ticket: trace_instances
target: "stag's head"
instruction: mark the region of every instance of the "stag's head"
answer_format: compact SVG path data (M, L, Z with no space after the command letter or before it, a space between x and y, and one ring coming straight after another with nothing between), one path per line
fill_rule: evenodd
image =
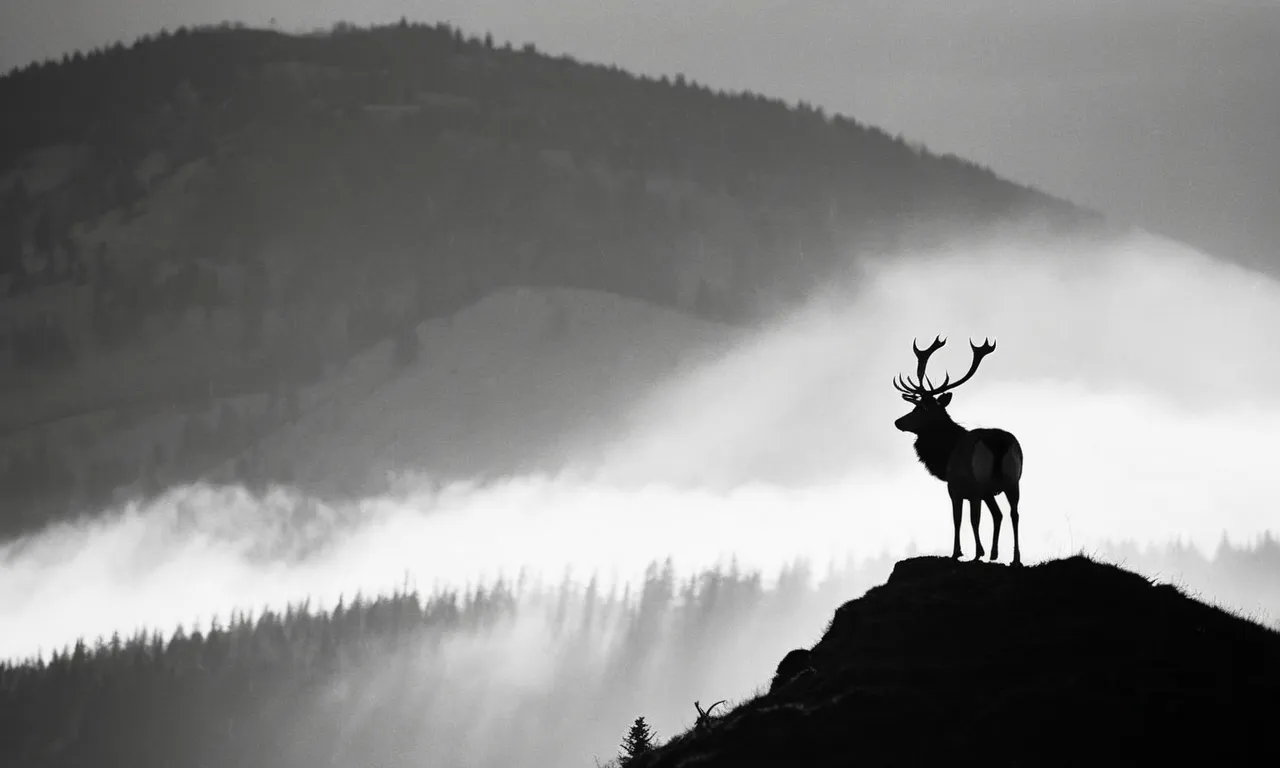
M969 380L976 372L983 358L995 350L995 345L985 338L982 347L970 342L973 353L973 358L969 372L953 383L947 373L941 386L934 387L926 373L926 369L929 357L947 342L937 336L934 341L926 350L920 350L913 339L913 349L917 358L917 373L914 381L909 377L898 376L893 382L904 400L914 405L914 409L894 422L899 430L919 434L941 426L953 423L945 409L952 399L952 390Z

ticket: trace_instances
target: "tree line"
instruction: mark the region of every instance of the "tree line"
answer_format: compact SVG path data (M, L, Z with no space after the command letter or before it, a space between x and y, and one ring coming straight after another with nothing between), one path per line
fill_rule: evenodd
M855 580L868 580L888 563L876 561L835 572L815 587L803 566L787 571L776 586L765 588L757 574L721 569L677 580L669 564L654 564L635 589L609 588L595 580L585 587L524 585L510 580L487 587L422 596L410 588L374 598L355 597L322 612L302 603L253 615L237 613L195 628L113 635L0 667L0 763L11 764L134 766L185 764L222 765L347 765L361 760L386 765L435 765L588 764L591 750L604 751L646 703L668 723L717 688L740 683L741 670L755 668L764 682L785 645L812 634Z

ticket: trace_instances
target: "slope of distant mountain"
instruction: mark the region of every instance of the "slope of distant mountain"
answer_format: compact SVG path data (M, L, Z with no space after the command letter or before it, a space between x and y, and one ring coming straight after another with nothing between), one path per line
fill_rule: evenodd
M1009 225L1096 232L1101 217L950 156L937 156L854 120L752 94L720 94L682 79L659 81L473 38L449 26L402 25L301 36L232 27L179 31L24 68L0 80L0 418L0 482L6 506L28 522L97 504L120 484L164 485L197 478L296 416L301 390L323 386L367 349L387 341L410 356L412 329L512 285L576 288L610 293L724 323L745 323L793 305L859 253ZM84 454L103 431L133 431L129 447ZM440 430L462 449L473 438L474 423L462 420ZM513 450L552 440L532 420ZM167 414L166 440L148 440L149 422ZM484 386L460 373L458 386L482 392Z
M214 472L210 478L235 479L237 462L284 472L305 488L339 494L378 483L386 472L418 472L444 481L515 472L557 471L595 454L625 429L627 410L660 381L725 348L735 335L731 327L613 295L585 290L513 288L497 292L450 317L424 322L415 329L419 352L415 363L397 366L393 344L385 341L353 363L360 373L301 389L301 414Z
M338 497L386 488L389 471L422 474L441 481L477 479L512 472L546 472L579 467L626 433L629 414L654 385L727 348L739 332L731 326L610 294L588 290L515 287L498 291L448 317L427 320L396 337L372 344L321 376L284 393L270 391L211 398L186 406L131 413L119 409L63 420L43 430L43 450L69 458L46 475L53 482L71 474L72 485L95 481L102 467L120 466L120 457L139 457L122 481L102 487L102 502L158 491L171 484L202 479L219 482L291 482L309 492ZM4 523L16 532L36 526L39 518L12 514ZM9 453L22 456L23 432L0 443ZM15 487L26 468L20 461L10 465ZM69 499L71 506L91 501L78 494Z

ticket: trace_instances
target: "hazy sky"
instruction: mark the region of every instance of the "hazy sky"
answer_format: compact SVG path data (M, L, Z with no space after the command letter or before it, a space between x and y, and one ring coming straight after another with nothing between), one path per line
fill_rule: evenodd
M368 0L360 5L323 0L4 0L0 5L0 66L178 25L236 19L264 26L274 18L282 29L314 28L341 19L363 22L399 19L450 20L471 31L491 30L497 37L648 72L683 72L712 86L749 89L818 104L991 166L1003 174L1127 218L1210 250L1265 251L1275 258L1280 232L1280 72L1280 0L972 0L960 3L949 0L651 0Z

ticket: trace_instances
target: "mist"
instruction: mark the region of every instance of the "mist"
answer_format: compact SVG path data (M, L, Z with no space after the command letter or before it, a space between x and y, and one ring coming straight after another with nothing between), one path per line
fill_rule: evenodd
M992 238L934 250L864 258L806 307L721 350L690 373L645 387L619 433L553 473L470 483L436 483L427 467L395 478L382 493L353 504L328 504L283 486L258 496L234 487L188 486L113 510L91 522L57 526L0 547L0 656L24 656L115 631L204 625L213 617L311 598L313 607L331 605L342 595L385 592L407 584L424 590L481 585L502 578L632 584L653 561L668 559L681 577L733 562L770 580L798 558L824 567L886 554L949 553L952 533L946 489L915 462L910 437L891 425L908 408L889 384L895 373L913 371L912 337L925 344L937 333L950 339L931 364L933 379L968 368L968 339L995 338L998 349L957 393L949 411L961 424L998 426L1016 433L1025 448L1021 548L1028 563L1070 554L1107 541L1188 542L1207 553L1223 538L1245 544L1273 529L1268 450L1280 423L1267 386L1280 368L1268 333L1280 323L1280 290L1274 281L1167 241L1139 233L1104 245ZM751 668L740 672L754 686L767 670ZM1002 531L1003 560L1012 554L1011 531ZM969 558L974 546L966 525L961 541Z

